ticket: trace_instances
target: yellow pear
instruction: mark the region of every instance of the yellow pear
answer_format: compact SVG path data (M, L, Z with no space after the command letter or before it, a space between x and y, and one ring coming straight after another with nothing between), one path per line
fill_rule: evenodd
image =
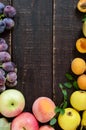
M71 130L77 130L75 129L77 128L73 129ZM69 130L68 128L67 130Z
M71 108L65 108L65 113L63 114L59 114L58 119L58 123L60 127L64 130L76 130L80 123L81 119L80 115L75 109Z
M82 130L84 126L85 128L86 126L86 109L84 112L83 110L82 116L81 125L81 129L79 130Z
M85 37L86 37L86 21L84 21L82 27L82 31Z
M77 130L75 129L77 128L73 129L71 130ZM65 129L68 130L70 129Z
M70 103L72 106L74 108L79 111L81 111L86 110L86 91L85 91L77 90L79 91L75 91L71 94L70 99Z

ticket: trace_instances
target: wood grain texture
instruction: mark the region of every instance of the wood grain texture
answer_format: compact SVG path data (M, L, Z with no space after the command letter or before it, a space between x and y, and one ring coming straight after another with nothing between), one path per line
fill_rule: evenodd
M70 69L71 61L76 57L81 57L85 59L86 59L86 57L83 53L82 56L76 49L75 45L78 38L83 37L82 30L81 31L82 25L82 17L83 17L82 13L79 12L76 7L78 0L72 0L74 1L68 0L65 1L61 0L55 0L55 36L54 53L54 72L54 82L55 96L55 100L56 104L60 105L63 100L63 96L60 89L59 89L58 85L59 83L63 83L67 81L66 77L65 79L65 75L67 72L71 73L71 67ZM73 91L73 89L67 89L68 95L68 102L70 97L70 96ZM60 129L59 126L55 129L57 129L61 130L61 127ZM69 105L68 105L69 107L71 106Z
M60 98L59 100L58 95L59 91L58 90L58 83L66 81L65 76L66 73L71 71L70 68L70 66L72 59L80 55L77 51L75 47L75 43L78 38L81 37L81 28L82 24L81 19L81 15L79 15L79 13L76 8L77 1L75 0L71 5L71 1L67 1L67 0L63 2L63 5L61 0L57 0L59 1L56 1L56 20L55 24L56 22L55 33L55 58L54 56L55 60L55 89L57 90L56 92L57 98L57 102L59 102L63 99Z
M59 83L63 83L66 81L65 74L65 73L70 72L71 72L70 65L73 58L77 57L81 57L85 59L86 59L86 58L85 54L81 55L77 51L75 47L75 43L78 38L83 37L81 28L82 24L81 18L82 20L83 15L77 10L76 5L78 1L79 0L72 0L74 1L68 0L65 1L61 0L11 0L3 0L2 2L6 4L10 3L16 8L17 12L17 14L15 18L15 26L11 33L10 32L6 32L0 36L4 37L7 41L9 45L9 51L11 54L13 62L17 65L18 71L18 84L16 88L17 89L21 91L24 95L26 100L26 104L25 111L31 111L32 104L37 97L42 96L47 96L54 100L56 104L56 105L60 105L63 99L63 96L58 86ZM70 95L73 90L67 90L68 92L69 97L71 96ZM56 129L61 130L58 125L57 127L56 125Z
M15 27L13 33L13 38L12 47L13 47L12 51L13 61L15 61L17 65L18 69L18 84L17 89L21 90L24 93L26 101L26 105L25 110L30 111L31 109L32 104L35 99L40 96L47 96L51 98L53 97L52 77L52 46L53 48L52 39L52 0L24 0L26 1L20 0L14 0L13 3L14 7L16 7L17 11L17 15L15 19L16 22Z

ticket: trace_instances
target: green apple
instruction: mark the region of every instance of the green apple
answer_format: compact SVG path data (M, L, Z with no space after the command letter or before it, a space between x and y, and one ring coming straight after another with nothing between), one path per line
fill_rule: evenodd
M11 123L7 123L3 128L2 126L2 130L10 130L11 126Z
M10 130L10 125L12 124L8 122L6 118L2 117L1 119L0 117L0 130Z
M0 118L0 130L1 130L1 127L5 126L8 122L6 118L2 117L4 118Z
M25 106L25 100L24 96L19 90L13 89L7 89L9 90L5 90L5 91L1 93L0 98L0 112L3 116L8 117L14 117L20 114L23 110Z
M76 130L79 125L81 120L80 115L75 109L71 108L65 108L65 113L63 114L59 114L58 119L58 123L60 127L64 130Z
M86 91L80 90L76 91L75 91L71 94L70 99L70 103L72 106L74 108L79 111L86 110Z

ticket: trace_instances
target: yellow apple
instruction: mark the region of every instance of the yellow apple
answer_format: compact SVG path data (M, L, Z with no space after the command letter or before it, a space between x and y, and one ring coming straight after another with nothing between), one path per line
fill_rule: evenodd
M86 110L86 91L78 90L79 91L75 91L71 94L70 99L70 103L72 106L74 108L79 111Z
M65 113L63 114L59 114L58 119L58 123L60 127L64 130L77 130L75 129L79 126L81 119L79 114L75 109L71 108L65 108Z

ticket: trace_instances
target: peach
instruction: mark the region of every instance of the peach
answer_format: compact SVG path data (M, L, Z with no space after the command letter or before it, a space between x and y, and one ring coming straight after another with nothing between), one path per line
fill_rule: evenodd
M43 125L45 126L42 126L38 129L41 130L56 130L54 128L48 125Z
M56 106L55 105L55 104L50 98L46 97L39 97L39 98L35 100L32 106L32 111L38 121L42 123L45 123L51 120L55 115L55 111L54 111Z

